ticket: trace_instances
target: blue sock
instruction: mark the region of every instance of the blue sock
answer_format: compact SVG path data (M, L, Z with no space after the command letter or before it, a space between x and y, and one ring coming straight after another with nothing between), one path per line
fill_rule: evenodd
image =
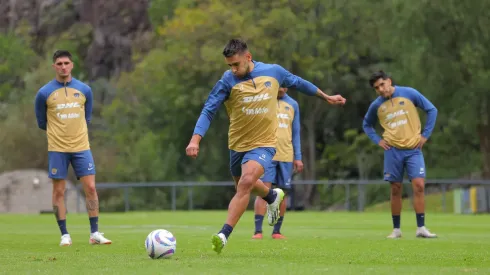
M260 233L262 233L262 228L264 216L262 215L257 215L256 213L255 218L255 234Z
M223 233L228 240L229 235L232 233L233 229L233 227L227 224L224 224L224 225L220 232L218 233Z
M425 217L424 213L418 213L416 214L417 226L420 227L421 227L425 226Z
M393 227L395 229L400 229L400 215L392 215Z
M98 217L89 217L91 230L91 233L97 232L98 230Z
M265 197L262 198L269 204L270 204L274 202L276 198L277 194L274 192L272 188L271 189L270 187L269 192Z
M273 234L280 234L280 231L284 217L285 216L280 216L280 218L279 218L277 223L274 225Z
M69 234L66 227L66 220L59 220L57 221L60 231L61 231L61 235Z

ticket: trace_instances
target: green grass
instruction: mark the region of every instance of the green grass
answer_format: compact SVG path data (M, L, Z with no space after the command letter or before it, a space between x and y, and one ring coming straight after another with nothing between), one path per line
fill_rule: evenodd
M242 274L262 272L266 274L396 274L460 274L465 273L490 274L490 224L487 216L436 214L428 215L428 227L441 237L437 239L415 239L415 219L412 211L405 212L402 216L403 238L398 240L384 239L391 232L391 219L389 213L355 213L291 212L286 215L283 230L288 240L273 240L269 237L270 227L264 222L265 240L251 240L253 229L253 212L247 212L231 236L230 241L219 256L211 250L210 236L219 230L226 216L226 212L168 212L113 214L102 214L100 220L100 230L115 243L109 246L89 246L88 241L88 218L84 215L68 214L68 225L74 244L70 247L59 247L59 231L52 215L0 215L0 273L11 274ZM177 252L172 259L152 260L147 257L144 242L148 233L158 227L172 231L177 239Z
M439 193L427 195L425 197L425 208L427 213L454 213L454 202L453 191L445 192L445 209L442 204L443 198L443 194ZM389 212L391 208L391 204L389 200L388 201L380 203L365 208L365 212ZM402 209L407 211L413 209L412 202L412 198L405 198L402 202Z

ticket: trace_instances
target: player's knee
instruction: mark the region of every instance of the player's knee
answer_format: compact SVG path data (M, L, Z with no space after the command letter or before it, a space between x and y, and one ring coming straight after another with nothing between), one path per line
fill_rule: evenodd
M423 194L425 189L423 180L416 179L418 180L414 180L412 184L413 185L413 189L414 193L421 194Z
M66 188L59 188L61 187L55 188L57 187L53 188L53 198L55 201L62 200L64 199L65 189Z
M84 188L86 195L95 195L96 193L96 191L95 184L86 184L84 187Z
M92 196L96 195L95 179L94 175L87 175L89 176L84 176L79 179L81 180L83 187L86 196Z
M256 180L252 174L244 174L241 178L238 184L237 191L238 192L251 192L251 191Z
M402 191L402 187L401 183L392 183L391 186L391 194L393 197L397 197L401 196Z
M66 189L64 180L53 179L53 198L56 200L62 200L64 199L65 189Z

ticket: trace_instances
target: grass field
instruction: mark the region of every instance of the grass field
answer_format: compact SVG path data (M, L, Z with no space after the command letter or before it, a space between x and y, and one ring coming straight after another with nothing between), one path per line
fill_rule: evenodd
M89 246L88 241L88 218L84 215L68 214L68 227L74 243L71 247L59 247L59 231L52 215L0 215L0 273L5 274L242 274L262 272L266 274L433 274L490 274L490 224L488 216L459 216L447 214L427 214L428 228L439 235L439 239L415 239L415 218L412 211L402 213L402 224L403 238L398 240L384 239L391 229L391 218L388 213L354 213L290 212L285 218L283 230L288 240L272 240L269 236L270 228L265 222L264 231L267 237L263 240L251 240L253 229L253 212L247 212L233 233L222 254L218 255L211 250L210 236L222 227L226 212L167 212L116 214L102 214L100 220L100 230L115 243L109 246ZM150 230L162 228L172 231L177 239L177 252L172 259L152 260L147 257L144 247L145 239Z

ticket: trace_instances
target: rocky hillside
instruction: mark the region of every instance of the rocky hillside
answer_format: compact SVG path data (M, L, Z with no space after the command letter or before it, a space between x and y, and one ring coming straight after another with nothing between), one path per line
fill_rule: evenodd
M0 29L3 33L23 25L27 26L29 34L32 38L31 46L38 54L42 55L45 44L50 37L59 35L70 30L75 31L88 26L90 30L87 35L87 48L80 50L84 65L89 73L88 79L93 80L100 77L107 78L118 75L122 71L130 71L133 66L133 52L135 47L142 51L148 50L149 33L151 26L148 16L149 0L120 0L102 1L80 0L0 0Z

